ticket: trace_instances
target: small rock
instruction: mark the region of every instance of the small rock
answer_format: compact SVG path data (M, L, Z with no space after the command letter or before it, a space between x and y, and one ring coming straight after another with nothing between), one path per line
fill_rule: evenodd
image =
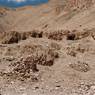
M95 90L95 86L91 86L90 89Z
M37 87L36 85L35 90L39 89L38 85Z
M55 87L56 90L60 88L62 86L58 85Z
M62 86L58 85L55 87L59 87L58 88Z

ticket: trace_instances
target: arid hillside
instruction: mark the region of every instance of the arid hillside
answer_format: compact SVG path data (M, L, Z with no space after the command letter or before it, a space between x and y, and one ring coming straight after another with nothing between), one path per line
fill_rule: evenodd
M47 30L56 28L59 29L68 27L68 28L72 26L76 28L80 26L87 26L95 22L93 20L95 16L95 6L94 8L95 1L93 0L50 0L49 3L38 6L34 6L32 7L30 6L26 7L18 8L14 10L10 10L6 9L2 10L1 8L0 26L1 25L0 27L4 28L3 31L4 30L11 30L24 31L28 31L32 29L45 29ZM74 25L69 26L73 22L73 24L76 24L75 27L74 26ZM2 14L2 11L4 13ZM5 26L7 28L5 29ZM4 15L5 16L1 16L3 15Z
M95 0L49 0L49 2L48 3L37 6L26 6L13 9L9 8L0 8L0 95L95 95Z

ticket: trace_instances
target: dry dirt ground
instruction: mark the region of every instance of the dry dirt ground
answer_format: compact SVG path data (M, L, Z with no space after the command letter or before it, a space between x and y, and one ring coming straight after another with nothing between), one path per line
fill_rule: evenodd
M95 4L94 6L95 1L93 0L78 0L79 2L77 4L73 2L73 3L70 1L78 1L76 0L65 0L69 2L64 2L65 6L64 8L63 6L61 0L59 0L60 2L55 1L57 0L50 0L49 4L42 5L35 7L26 7L20 8L14 9L16 10L10 9L0 8L0 95L95 95L95 19ZM69 7L66 6L69 5Z

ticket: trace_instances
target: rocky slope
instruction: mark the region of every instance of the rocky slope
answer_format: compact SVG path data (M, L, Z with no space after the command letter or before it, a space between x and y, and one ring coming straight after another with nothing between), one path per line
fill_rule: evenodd
M0 8L0 95L94 95L95 93L95 19L95 0L49 0L49 3L38 6L27 6L19 8L13 9L4 8Z

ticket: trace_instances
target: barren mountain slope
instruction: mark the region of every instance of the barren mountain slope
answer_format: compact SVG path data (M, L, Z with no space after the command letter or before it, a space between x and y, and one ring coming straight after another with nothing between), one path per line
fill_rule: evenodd
M70 24L68 23L72 23L76 22L76 24L81 20L84 22L84 24L87 22L86 20L84 21L83 20L87 18L93 18L92 19L94 18L94 12L95 8L93 6L95 2L94 0L50 0L49 3L38 6L31 7L27 7L19 8L15 10L11 10L8 12L6 13L8 14L3 17L0 17L0 22L2 25L2 27L6 27L6 28L8 31L7 27L12 30L23 31L28 31L32 29L53 29L53 27L59 29L57 28L62 28L64 27L64 23L67 28ZM92 22L90 21L91 22L88 21L88 25L89 24ZM83 24L81 21L80 24L80 25ZM73 18L75 19L73 21L72 17ZM76 17L73 17L74 15ZM71 26L73 26L72 24ZM93 8L90 8L91 7Z

